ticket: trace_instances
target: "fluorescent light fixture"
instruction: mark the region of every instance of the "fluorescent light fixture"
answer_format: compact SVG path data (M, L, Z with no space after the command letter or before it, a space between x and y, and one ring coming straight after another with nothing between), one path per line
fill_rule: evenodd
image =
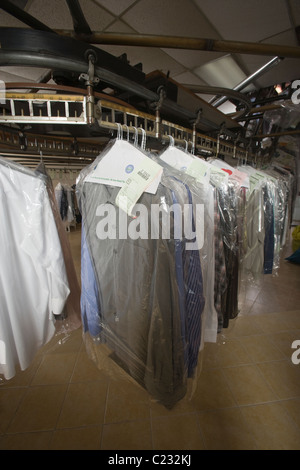
M224 113L224 114L228 114L235 113L236 111L236 106L230 102L228 101L227 101L224 103L219 107L218 106L218 110Z
M227 55L220 58L207 63L194 69L194 73L203 80L210 86L222 87L231 89L237 85L241 82L247 77L234 60L231 55Z

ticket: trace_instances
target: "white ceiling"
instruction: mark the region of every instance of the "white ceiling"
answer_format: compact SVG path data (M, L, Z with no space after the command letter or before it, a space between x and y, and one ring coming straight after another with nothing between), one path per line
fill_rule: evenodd
M266 43L290 46L299 46L294 28L300 25L300 0L116 0L79 0L86 19L92 31L122 33L132 33L218 39L249 42ZM131 65L142 62L144 74L157 70L161 71L180 83L192 85L213 85L196 76L195 69L228 54L222 53L174 49L162 49L143 47L97 45L117 57L125 53ZM73 29L72 18L65 0L11 0L17 5L24 7L27 12L51 28L56 29ZM274 67L255 82L257 89L300 78L300 59L286 59L281 63ZM30 68L2 67L0 71L0 79L6 81L38 81L44 71ZM273 56L237 54L232 57L247 77L269 61ZM28 27L0 9L0 26Z

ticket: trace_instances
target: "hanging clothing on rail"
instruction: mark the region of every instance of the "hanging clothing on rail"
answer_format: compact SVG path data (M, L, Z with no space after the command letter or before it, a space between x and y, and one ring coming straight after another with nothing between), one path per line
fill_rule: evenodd
M56 322L56 331L59 332L59 328L62 330L68 331L68 332L81 327L80 296L80 287L78 281L67 233L63 224L55 195L55 191L53 185L52 180L42 160L38 166L37 165L36 171L45 177L46 184L48 195L52 210L62 250L64 259L70 292L65 305L65 308L62 314L62 321L60 327L59 326L59 322Z
M201 162L203 169L196 157L180 148L171 145L159 154L159 163L167 169L168 173L173 174L191 188L195 204L203 205L204 209L203 228L203 243L200 249L200 255L202 260L205 298L206 300L203 312L203 328L200 349L203 349L205 342L216 342L218 330L218 318L220 314L219 296L221 290L223 293L224 273L224 249L222 241L216 228L217 223L216 204L216 195L213 187L209 182L208 167L205 162ZM211 240L215 240L215 244L211 244Z
M238 314L238 308L241 280L243 273L243 269L242 260L247 250L246 209L246 196L249 185L249 176L231 166L223 160L217 159L212 159L208 161L211 166L211 177L210 179L216 190L221 231L224 245L226 273L226 286L223 291L221 299L223 321L219 327L228 328L230 319L236 318Z
M0 248L1 263L0 268L0 292L1 304L0 327L0 372L7 379L11 379L16 374L16 367L25 370L30 364L39 348L48 342L53 336L55 332L55 315L61 315L70 291L61 247L44 177L15 163L0 159L0 205L1 209Z
M182 221L185 204L188 209L193 231L195 227L193 190L173 174L164 171L155 192L143 192L135 207L134 218L130 217L115 203L121 186L94 182L90 172L101 167L106 156L105 151L89 170L85 169L77 184L78 203L82 213L82 287L81 308L84 331L98 345L104 344L109 347L115 360L157 400L167 407L171 407L186 395L188 378L194 376L203 332L203 312L206 301L204 289L204 279L200 253L196 245L190 249L186 247L193 242L181 232L177 237L176 228ZM112 217L115 237L105 237L100 230L104 223L100 216L105 208L108 216L106 223ZM166 220L170 224L168 238L162 235L166 227ZM153 207L159 210L158 217L153 217ZM133 154L137 151L125 145ZM124 154L124 166L129 167ZM117 148L122 147L119 141Z

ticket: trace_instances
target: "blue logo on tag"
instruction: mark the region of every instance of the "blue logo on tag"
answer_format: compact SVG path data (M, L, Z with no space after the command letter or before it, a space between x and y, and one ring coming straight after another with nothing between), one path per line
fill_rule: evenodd
M128 173L128 174L132 172L134 170L134 166L132 164L128 165L125 169L126 173Z

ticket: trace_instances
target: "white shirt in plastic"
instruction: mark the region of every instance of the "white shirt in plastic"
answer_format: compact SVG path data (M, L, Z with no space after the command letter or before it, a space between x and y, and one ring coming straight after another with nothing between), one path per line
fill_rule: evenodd
M61 315L70 291L60 242L44 178L19 165L0 159L0 206L1 214L0 237L0 297L1 301L0 322L0 373L8 380L15 376L17 366L24 370L29 366L39 348L48 342L53 336L55 332L55 315Z

